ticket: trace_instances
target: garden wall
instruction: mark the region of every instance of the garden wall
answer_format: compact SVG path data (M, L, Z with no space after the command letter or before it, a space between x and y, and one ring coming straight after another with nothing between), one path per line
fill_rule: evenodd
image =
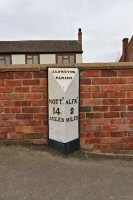
M101 63L99 64L78 64L66 67L78 67L80 70L80 149L91 152L116 152L114 153L129 151L133 150L133 63ZM48 103L47 80L47 67L51 67L44 65L1 65L0 68L0 143L4 143L11 144L9 143L47 144L48 140ZM52 67L57 67L57 65L52 65Z

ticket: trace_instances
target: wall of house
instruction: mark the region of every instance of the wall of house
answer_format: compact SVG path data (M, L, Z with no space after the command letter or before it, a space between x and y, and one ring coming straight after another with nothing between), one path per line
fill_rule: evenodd
M82 63L83 61L82 54L76 54L76 63Z
M133 63L108 63L104 64L100 64L77 64L73 66L80 68L80 148L85 151L96 152L116 152L114 153L129 151L133 150ZM43 144L47 144L48 138L48 115L47 70L48 65L17 65L5 66L1 65L0 68L0 143L22 143Z
M40 54L40 64L55 64L56 62L56 54Z
M40 64L55 64L56 62L56 54L40 54ZM25 64L25 54L13 54L12 57L12 64ZM82 54L76 54L76 63L82 63Z
M12 64L25 64L25 54L19 54L17 55L13 54L12 57Z

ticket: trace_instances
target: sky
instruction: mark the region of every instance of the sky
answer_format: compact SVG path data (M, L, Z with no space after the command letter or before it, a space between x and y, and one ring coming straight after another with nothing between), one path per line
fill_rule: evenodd
M82 28L83 38L83 62L87 63L94 62L117 62L120 57L122 49L122 39L125 37L131 38L133 34L133 0L0 0L0 41L7 40L5 41L14 40L78 40L78 28Z

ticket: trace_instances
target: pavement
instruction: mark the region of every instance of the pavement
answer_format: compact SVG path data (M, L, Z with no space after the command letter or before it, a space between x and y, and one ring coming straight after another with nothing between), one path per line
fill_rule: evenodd
M76 152L68 156L65 156L58 152L47 147L37 148L32 147L8 146L0 146L0 200L100 200L133 200L133 160L107 159L106 158L98 159L86 158L78 152Z

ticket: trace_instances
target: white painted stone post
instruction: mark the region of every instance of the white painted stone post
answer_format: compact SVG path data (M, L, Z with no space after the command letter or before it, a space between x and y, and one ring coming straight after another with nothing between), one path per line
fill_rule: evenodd
M49 145L57 149L66 154L67 154L74 151L79 149L79 72L78 68L48 68L48 94L49 116Z

